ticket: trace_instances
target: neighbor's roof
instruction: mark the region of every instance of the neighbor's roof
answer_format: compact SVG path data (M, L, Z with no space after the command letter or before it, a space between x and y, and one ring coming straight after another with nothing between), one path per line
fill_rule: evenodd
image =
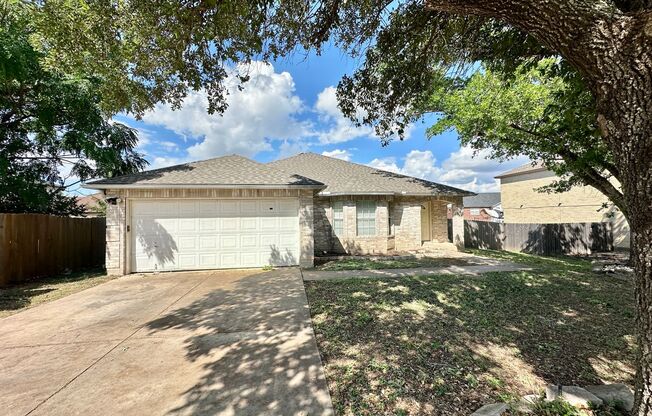
M83 196L79 196L75 199L78 206L84 206L87 211L97 209L100 207L100 202L104 200L104 194L101 192L97 192L92 194Z
M322 188L323 183L295 174L290 174L266 164L262 164L238 155L231 155L158 169L89 182L84 186L95 189L144 187L149 188L158 188L181 187L187 188L216 187L225 187L229 188L244 187L280 188L293 187Z
M496 176L497 179L524 174L548 170L541 161L534 162L528 163L508 171L502 173Z
M429 181L385 171L331 157L321 155L313 153L301 153L294 156L268 163L268 165L289 172L293 172L320 181L328 186L320 193L324 195L383 194L434 195L459 196L475 195L474 193Z
M463 197L463 206L466 208L485 208L492 207L501 202L501 196L500 192L493 192L489 193L480 193L474 196Z

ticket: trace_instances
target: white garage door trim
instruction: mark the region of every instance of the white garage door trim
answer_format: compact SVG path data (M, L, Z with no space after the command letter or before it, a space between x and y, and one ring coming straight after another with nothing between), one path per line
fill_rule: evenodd
M190 270L207 270L214 269L260 267L267 265L289 266L299 264L300 253L299 198L200 199L144 199L130 199L129 208L130 243L128 249L131 272Z

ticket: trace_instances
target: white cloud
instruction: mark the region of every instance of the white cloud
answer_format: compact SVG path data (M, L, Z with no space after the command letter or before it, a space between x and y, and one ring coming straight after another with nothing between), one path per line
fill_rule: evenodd
M272 65L257 62L247 66L241 65L237 66L226 81L229 106L223 115L207 113L208 102L207 94L204 90L191 92L184 101L181 108L174 110L168 105L158 104L153 111L146 113L143 118L147 123L164 127L184 137L193 144L187 148L188 155L193 161L233 153L251 157L261 151L272 150L271 140L293 139L310 134L310 124L297 120L296 115L304 110L302 101L295 93L295 84L289 72L276 73ZM251 77L242 90L237 88L238 84L234 78L236 72Z
M350 151L341 149L336 149L332 151L326 151L322 152L322 155L336 158L341 159L346 161L350 161L352 155Z
M340 143L363 137L374 135L373 129L368 126L357 126L349 119L343 115L338 106L335 87L329 86L319 93L314 108L321 122L329 127L316 133L321 144L327 144Z
M481 151L474 157L474 151L467 147L462 147L453 153L439 165L431 151L412 150L406 156L402 167L397 164L396 158L392 157L372 160L368 165L375 168L407 175L440 183L475 192L484 192L499 191L499 182L493 177L504 171L528 162L528 158L519 158L503 163L486 158L489 152Z
M179 157L161 156L157 156L150 159L150 164L147 168L147 170L156 169L186 163L191 161L191 159L187 157Z
M285 140L280 144L278 154L278 159L283 158L295 155L302 152L306 152L309 148L310 144L302 140Z
M396 158L392 157L385 158L377 158L368 163L368 166L378 169L391 172L397 173L401 173L401 169L396 162Z

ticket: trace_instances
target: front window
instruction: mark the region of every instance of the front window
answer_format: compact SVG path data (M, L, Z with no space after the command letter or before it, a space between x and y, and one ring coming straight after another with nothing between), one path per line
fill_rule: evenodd
M470 211L470 214L474 216L476 216L480 215L480 209L476 208L472 208Z
M357 236L373 236L376 234L375 221L376 203L373 201L358 201L356 205L356 220Z
M343 234L344 225L343 202L340 201L333 203L333 230L334 234L339 236Z

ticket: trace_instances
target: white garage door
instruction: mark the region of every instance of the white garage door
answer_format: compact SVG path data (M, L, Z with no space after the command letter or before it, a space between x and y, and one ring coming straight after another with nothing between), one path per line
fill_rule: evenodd
M131 226L132 242L131 247L132 271L181 270L258 267L268 265L295 265L299 263L299 239L298 198L284 199L212 200L166 200L132 201L131 210L132 219Z

